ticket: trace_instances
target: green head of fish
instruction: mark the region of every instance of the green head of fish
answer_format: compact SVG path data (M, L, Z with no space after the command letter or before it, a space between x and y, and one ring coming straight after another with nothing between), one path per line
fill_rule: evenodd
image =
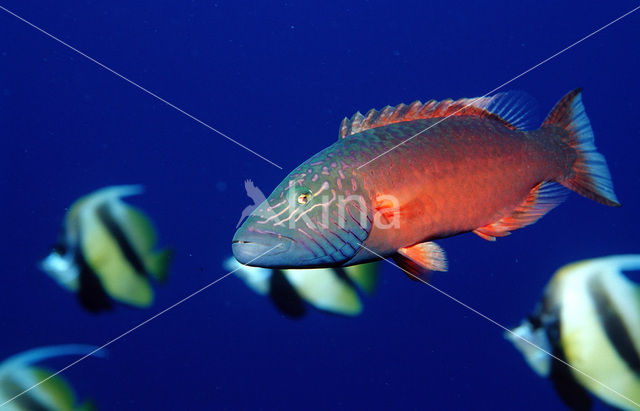
M340 148L334 145L320 152L299 166L282 181L265 201L258 206L234 235L232 246L235 258L241 263L255 266L277 268L318 267L345 265L358 251L371 230L372 218L366 189L353 159L341 152Z

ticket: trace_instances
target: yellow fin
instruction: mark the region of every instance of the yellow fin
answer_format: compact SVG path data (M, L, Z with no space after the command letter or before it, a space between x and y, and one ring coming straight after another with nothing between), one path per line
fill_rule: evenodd
M144 253L150 251L156 243L156 232L150 219L141 211L131 206L124 204L119 204L118 207L114 207L114 214L121 217L122 228L135 249L140 253Z
M378 280L378 263L367 263L365 264L361 264L345 267L344 268L347 277L365 292L370 295L376 288Z
M55 405L54 409L58 409L63 410L68 409L72 409L75 402L75 398L72 390L68 382L58 376L55 376L42 383L38 388L47 393L51 401ZM39 382L54 375L50 371L37 367L31 367L31 370L34 374L34 376Z
M48 409L56 410L92 411L98 410L92 401L88 400L75 408L76 399L73 390L68 382L59 376L51 376L54 374L50 371L39 367L30 367L26 373L31 373L36 383L47 379L47 380L35 388L32 397L37 397L38 404L44 406Z
M65 344L67 345L47 346L35 348L14 355L3 361L0 365L0 385L2 389L0 395L5 399L0 399L1 402L37 384L42 382L24 395L15 399L14 404L17 409L32 409L30 407L39 406L38 409L57 410L72 410L75 402L75 397L71 388L66 380L59 376L53 376L52 372L46 369L30 365L51 358L69 355L90 355L103 356L105 352L99 351L99 347L95 346L78 344Z
M153 253L148 256L145 261L147 268L149 272L158 282L163 283L166 279L168 273L168 269L171 258L173 253L171 249L166 249Z
M34 406L38 409L55 410L72 410L75 402L75 397L68 383L59 376L52 377L53 373L48 370L33 366L13 368L8 375L3 375L2 382L3 390L9 389L5 395L12 397L19 394L25 390L36 385L33 389L27 392L22 396L15 399L15 403L16 409L27 409Z
M354 288L346 281L338 276L335 270L330 268L322 269L292 269L282 270L283 274L301 297L310 304L319 309L339 314L354 316L362 313L362 304L358 295Z

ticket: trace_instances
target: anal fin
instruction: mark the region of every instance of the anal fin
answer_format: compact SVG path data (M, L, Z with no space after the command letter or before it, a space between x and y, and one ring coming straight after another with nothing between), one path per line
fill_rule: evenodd
M509 235L514 230L533 224L543 216L557 206L566 198L567 190L558 184L551 182L542 182L534 187L529 193L526 199L517 207L513 213L500 219L496 222L477 228L472 232L485 239L491 241L495 241L496 237L503 237Z
M425 242L409 247L400 248L393 258L400 268L404 270L408 277L414 281L427 280L428 273L432 271L439 271L443 272L448 270L448 266L444 250L434 242Z
M483 227L481 227L477 229L472 231L475 234L484 239L488 241L496 241L496 237L494 232L486 232Z

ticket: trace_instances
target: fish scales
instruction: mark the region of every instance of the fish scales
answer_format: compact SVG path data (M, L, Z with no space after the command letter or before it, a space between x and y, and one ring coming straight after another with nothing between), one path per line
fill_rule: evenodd
M461 117L453 118L434 126L438 119L414 121L375 128L349 137L334 144L367 145L371 151L365 155L360 155L363 165L371 155L380 155L421 131L428 130L399 146L376 161L361 168L371 204L375 206L375 196L379 193L390 194L397 198L401 209L399 228L387 230L369 239L365 246L387 251L381 246L399 241L410 245L428 239L447 237L483 226L510 214L521 203L536 184L562 174L575 159L572 149L553 134L544 130L531 132L510 130L501 123L491 120Z
M473 99L418 102L355 115L340 125L340 139L293 170L276 188L263 205L257 208L237 231L232 242L233 254L240 262L262 267L285 268L346 266L391 257L411 276L422 275L432 270L445 271L447 267L445 253L433 240L471 231L490 241L533 223L563 201L561 185L597 202L611 206L618 205L605 159L595 148L593 133L581 99L581 89L575 89L561 99L538 129L529 131L531 106L523 95L509 93Z

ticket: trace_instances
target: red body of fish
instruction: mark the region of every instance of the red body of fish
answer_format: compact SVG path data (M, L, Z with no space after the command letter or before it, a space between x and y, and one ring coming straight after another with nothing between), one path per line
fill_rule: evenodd
M398 116L382 126L370 128L350 136L346 135L345 140L354 139L350 143L368 147L363 156L379 153L380 157L360 167L365 186L371 195L372 208L378 212L378 224L374 225L363 247L352 261L391 255L400 250L409 255L413 245L471 230L488 240L507 235L513 230L531 224L559 203L565 197L554 183L559 183L587 197L607 205L619 205L612 189L608 170L603 157L595 151L591 129L580 99L580 90L575 90L562 99L539 129L531 131L523 131L491 112L478 110L476 116L463 110L476 110L463 105L463 101L450 103L447 109L435 117L404 121ZM430 250L416 249L411 257L429 265Z
M574 90L561 99L537 130L527 131L530 107L526 98L515 92L473 99L420 102L370 111L365 115L359 113L342 122L339 140L295 168L238 230L232 242L235 256L240 262L265 267L307 267L346 266L392 256L405 270L417 275L430 271L447 269L444 251L431 240L471 231L490 241L534 222L564 199L562 185L584 196L607 205L618 205L604 157L596 151L592 130L582 104L580 90Z

